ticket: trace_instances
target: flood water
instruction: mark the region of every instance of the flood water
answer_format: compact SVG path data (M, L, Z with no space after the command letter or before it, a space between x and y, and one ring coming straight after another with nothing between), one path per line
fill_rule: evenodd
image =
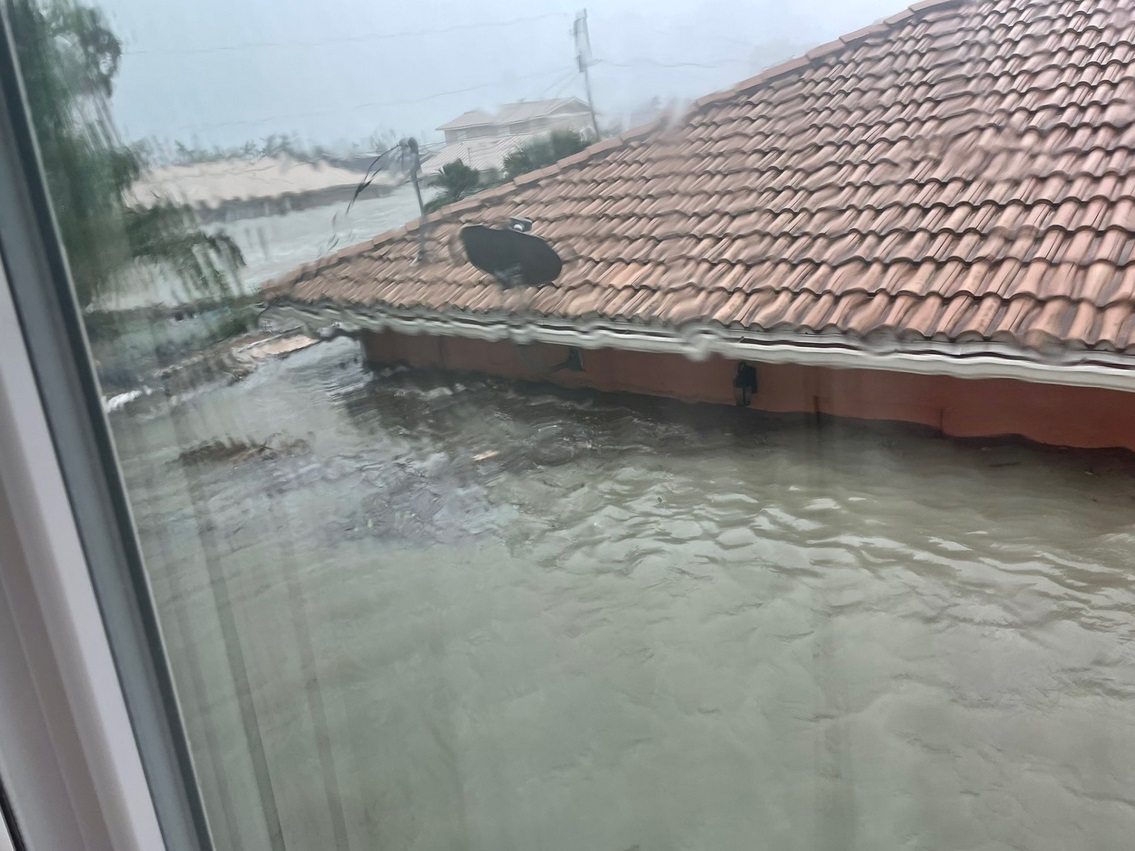
M1121 849L1135 837L1135 477L1123 459L1010 445L965 444L896 428L807 423L741 412L405 372L370 374L360 365L355 344L341 339L269 364L242 382L170 404L150 397L112 417L218 849L481 851L724 851L728 849ZM221 437L264 441L279 432L289 448L232 461L178 461L181 449Z
M419 209L412 185L407 184L396 187L386 196L292 211L285 214L243 218L206 227L227 234L241 251L244 263L234 283L234 295L255 295L263 284L304 264L373 238L377 234L397 228L419 217ZM105 306L120 310L155 305L171 305L201 297L203 293L187 292L183 281L168 270L158 268L150 270L131 286L115 290L108 298Z

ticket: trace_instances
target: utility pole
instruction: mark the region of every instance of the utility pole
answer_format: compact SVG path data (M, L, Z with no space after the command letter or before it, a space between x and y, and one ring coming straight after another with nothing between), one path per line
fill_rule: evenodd
M418 142L413 138L401 140L400 145L403 150L403 156L408 151L410 160L409 164L410 174L410 179L414 189L421 216L419 224L419 248L417 262L422 265L428 261L426 243L427 214L423 202L419 182L420 160Z
M593 99L589 73L589 67L593 64L587 23L587 13L585 9L577 13L573 26L573 33L577 54L578 67L583 76L588 105L596 142L600 135Z

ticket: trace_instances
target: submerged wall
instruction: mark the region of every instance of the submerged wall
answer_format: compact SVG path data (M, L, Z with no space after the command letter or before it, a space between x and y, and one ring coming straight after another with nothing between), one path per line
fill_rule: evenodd
M1120 447L1135 450L1135 393L998 379L973 379L869 370L754 363L758 374L758 388L750 407L766 411L819 413L842 417L909 422L934 427L949 435L963 437L1021 436L1045 444L1089 448ZM542 344L521 347L509 342L487 342L454 337L413 336L388 333L364 333L363 343L368 360L377 365L401 363L421 367L434 367L551 382L565 386L638 393L702 402L734 404L732 381L738 362L716 357L697 363L677 354L650 354L611 349L582 352L584 372L548 372L551 366L566 361L568 348Z

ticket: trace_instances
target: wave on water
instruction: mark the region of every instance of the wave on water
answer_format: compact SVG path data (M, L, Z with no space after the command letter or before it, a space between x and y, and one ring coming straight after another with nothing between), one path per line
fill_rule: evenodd
M147 385L143 385L142 387L132 390L104 397L103 402L103 408L106 413L110 413L121 409L131 402L141 397L150 395L155 391Z

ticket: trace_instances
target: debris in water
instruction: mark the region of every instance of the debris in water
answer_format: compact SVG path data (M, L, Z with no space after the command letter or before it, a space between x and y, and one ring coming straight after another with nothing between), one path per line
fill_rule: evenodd
M479 462L499 456L499 451L495 450L491 450L474 455L472 461Z
M176 459L183 464L195 464L213 462L237 463L253 458L275 459L281 457L293 457L311 452L309 443L301 438L290 439L279 435L274 435L262 442L249 441L234 438L206 441L183 450Z
M149 395L154 391L146 385L140 388L127 391L103 398L103 403L104 411L108 413L116 411L122 408L130 402L140 397Z
M255 361L261 361L271 357L281 357L310 347L321 341L317 338L305 335L301 333L286 333L262 340L256 340L235 350L233 354L242 355Z

